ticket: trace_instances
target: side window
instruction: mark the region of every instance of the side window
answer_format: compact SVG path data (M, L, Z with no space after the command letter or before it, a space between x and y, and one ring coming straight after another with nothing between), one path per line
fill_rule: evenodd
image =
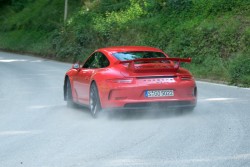
M100 52L95 52L97 53L92 54L88 60L87 60L83 66L83 68L103 68L108 66L109 65L109 61L106 57L105 55Z
M97 53L94 53L94 55L93 53L85 63L83 66L83 68L91 68L91 64L93 64L93 62L95 59L95 54Z
M101 53L99 53L99 62L100 68L104 68L108 66L109 66L110 62L109 61L105 55Z

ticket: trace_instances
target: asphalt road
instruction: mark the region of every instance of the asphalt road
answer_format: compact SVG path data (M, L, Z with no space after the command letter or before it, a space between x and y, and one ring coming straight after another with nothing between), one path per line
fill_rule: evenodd
M65 72L70 68L70 64L46 60L39 58L8 53L0 52L0 167L128 167L164 167L168 166L175 167L250 167L250 89L203 82L197 82L199 94L198 107L191 113L182 113L171 111L154 112L116 113L112 114L102 113L98 119L93 119L86 108L68 108L63 100L63 81Z

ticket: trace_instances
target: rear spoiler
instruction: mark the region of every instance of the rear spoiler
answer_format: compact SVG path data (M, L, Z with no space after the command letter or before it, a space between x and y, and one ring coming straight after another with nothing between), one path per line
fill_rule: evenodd
M129 63L128 68L132 70L135 70L135 65L134 67L135 62L147 62L162 61L173 61L177 62L174 67L175 70L178 70L180 66L180 62L185 62L189 63L191 62L191 58L144 58L140 59L136 59L132 60L120 61L119 64L122 64Z

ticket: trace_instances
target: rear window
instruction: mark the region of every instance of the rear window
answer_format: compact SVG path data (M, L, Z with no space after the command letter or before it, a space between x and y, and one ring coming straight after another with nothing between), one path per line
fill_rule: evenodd
M143 51L138 51L136 52L121 52L113 53L113 57L114 55L118 60L122 61L131 60L145 58L166 58L166 57L163 53L159 52L155 52Z

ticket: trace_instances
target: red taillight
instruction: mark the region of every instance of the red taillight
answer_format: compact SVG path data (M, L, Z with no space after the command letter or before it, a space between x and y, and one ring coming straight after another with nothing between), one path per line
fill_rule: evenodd
M133 78L123 78L121 79L113 79L107 80L108 82L115 83L120 83L129 84L133 82Z
M185 80L183 81L188 80L192 80L193 78L193 77L189 75L184 75L186 76L180 76L181 80Z

